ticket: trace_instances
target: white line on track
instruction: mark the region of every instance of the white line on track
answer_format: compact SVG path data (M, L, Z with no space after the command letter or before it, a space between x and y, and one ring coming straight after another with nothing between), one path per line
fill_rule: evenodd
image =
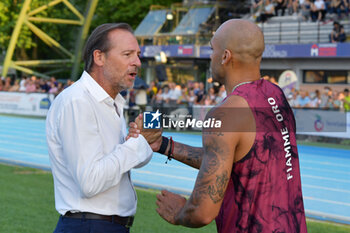
M0 132L0 134L7 135L10 131L11 133L12 134L19 135L36 136L45 137L45 132L38 133L32 132L33 131L29 129L28 131L23 130L21 131L16 131L9 129L10 130L5 130L1 129Z
M42 154L34 153L26 152L15 150L6 149L0 148L0 151L7 153L15 153L17 156L17 154L21 154L34 157L39 158L48 158L48 154Z
M310 178L322 180L325 180L337 182L350 183L350 180L339 179L333 178L324 177L318 176L308 175L302 174L302 176L301 174L302 178Z
M152 162L151 160L150 164L152 165L159 166L166 168L167 167L172 168L185 170L194 171L198 172L198 170L194 168L187 166L181 166L169 164L167 164L156 162Z
M9 164L15 164L21 166L28 166L33 168L37 168L51 171L51 167L49 165L45 165L34 163L22 161L18 160L2 158L0 156L0 162L6 163Z
M341 189L331 188L319 186L304 184L302 184L302 187L304 187L320 190L324 190L337 192L348 193L350 194L350 190Z
M41 149L47 150L47 146L43 146L36 144L32 145L34 144L30 144L18 143L13 141L7 140L0 140L0 143L3 143L7 145L5 146L9 145L20 146L23 148L30 147L30 148Z
M337 170L323 169L310 167L300 166L303 171L305 169L306 170L319 171L323 173L336 173L341 174L350 175L350 172L340 171Z
M340 163L324 162L319 162L314 160L310 160L300 159L300 163L303 164L307 163L316 164L326 165L340 167L350 168L350 165L348 164ZM350 162L350 159L349 160Z
M43 127L43 125L37 127L35 126L30 125L20 126L16 124L17 125L10 124L6 124L0 123L1 127L1 130L5 130L10 131L8 130L21 132L26 131L33 131L39 133L44 133L45 131L45 127Z
M339 205L345 206L349 206L350 208L350 203L335 201L328 200L317 198L306 196L302 197L305 199L303 200L309 200L322 202L327 203Z
M24 136L7 135L1 135L0 133L0 138L3 138L7 139L11 138L17 141L23 141L21 140L26 141L32 141L37 143L39 142L47 144L46 143L46 139L44 138L36 138Z
M322 212L311 210L306 209L305 212L307 216L314 217L319 217L325 220L329 220L327 221L331 220L329 219L334 220L344 222L348 224L350 224L350 217L347 217L334 214L330 214Z

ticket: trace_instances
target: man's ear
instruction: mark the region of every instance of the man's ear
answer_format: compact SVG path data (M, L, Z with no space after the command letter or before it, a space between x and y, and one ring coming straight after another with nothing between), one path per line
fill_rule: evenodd
M103 52L100 51L102 50L97 50L97 49L93 51L93 55L94 63L98 66L103 66L105 61L105 56Z
M230 61L232 57L232 54L230 50L226 49L225 49L223 54L222 57L222 63L220 64L228 64Z

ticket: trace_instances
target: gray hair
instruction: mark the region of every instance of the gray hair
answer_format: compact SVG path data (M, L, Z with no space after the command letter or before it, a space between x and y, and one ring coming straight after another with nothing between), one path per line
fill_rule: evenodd
M133 30L129 24L125 23L107 23L99 26L93 30L93 31L87 40L83 53L83 59L85 63L85 65L84 69L89 72L91 70L93 63L93 53L95 50L99 50L103 52L107 52L110 48L110 45L108 37L109 32L113 30L118 29L125 30L131 32L133 35Z

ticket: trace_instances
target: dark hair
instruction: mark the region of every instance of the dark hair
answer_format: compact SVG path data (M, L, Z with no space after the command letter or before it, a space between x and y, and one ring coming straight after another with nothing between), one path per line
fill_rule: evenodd
M350 89L346 88L345 87L344 92L349 92L349 90Z
M83 68L87 71L90 71L93 64L93 52L96 50L100 50L104 52L108 51L110 48L110 44L108 39L108 35L110 31L117 29L125 30L130 32L133 33L133 31L130 25L126 23L107 23L99 26L93 30L93 31L87 40L83 53L83 59L85 63L85 67Z

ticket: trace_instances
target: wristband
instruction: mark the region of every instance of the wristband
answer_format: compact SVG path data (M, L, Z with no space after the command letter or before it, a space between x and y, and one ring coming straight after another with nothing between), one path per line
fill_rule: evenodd
M163 154L165 153L168 146L169 140L167 137L162 136L162 142L160 147L158 151L156 152Z
M168 153L168 157L165 163L167 164L168 161L172 161L170 160L175 157L173 157L174 146L174 142L171 136L170 139L170 145Z

